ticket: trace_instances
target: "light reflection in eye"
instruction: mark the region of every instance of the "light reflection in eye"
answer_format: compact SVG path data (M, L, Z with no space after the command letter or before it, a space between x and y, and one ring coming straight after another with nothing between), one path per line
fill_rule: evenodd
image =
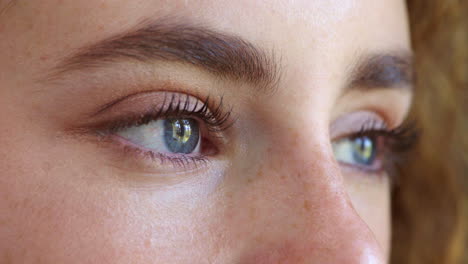
M178 153L189 154L193 152L197 147L199 143L200 137L198 122L193 119L164 119L164 141L167 148L173 153Z
M133 126L122 130L116 133L119 136L138 146L156 153L186 154L190 154L199 152L200 146L200 130L198 122L194 119L190 118L169 118L152 121L147 124Z
M362 137L340 139L332 144L333 148L334 155L336 160L343 163L351 165L371 167L375 162L377 154L377 145L376 140L372 138L367 136L360 136Z

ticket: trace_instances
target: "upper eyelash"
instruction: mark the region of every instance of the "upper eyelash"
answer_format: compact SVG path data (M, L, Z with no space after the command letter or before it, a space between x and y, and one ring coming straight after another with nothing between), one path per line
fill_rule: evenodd
M420 134L420 132L416 121L408 121L397 127L393 129L388 129L385 123L382 123L374 121L369 121L364 123L359 132L358 132L351 137L355 138L364 136L377 137L383 137L385 141L386 147L390 148L390 151L397 153L404 153L412 149L417 142Z
M217 137L217 133L221 132L229 128L233 124L232 109L226 109L224 105L224 101L222 96L217 99L212 99L209 95L202 101L188 94L172 93L168 93L164 95L163 103L150 109L151 110L139 115L133 115L99 125L98 128L100 136L104 136L111 135L121 130L132 127L144 125L156 120L164 118L177 117L181 118L186 117L195 117L201 119L209 132L212 133L211 137ZM209 161L205 155L196 156L178 155L170 156L152 151L137 148L129 146L124 146L124 151L133 153L147 157L154 161L162 163L169 162L175 166L185 168L189 165L197 166L200 164L205 164Z
M165 95L162 106L152 108L151 110L146 113L141 114L137 116L132 116L124 118L116 122L106 129L110 132L114 132L131 127L144 125L162 118L177 117L195 117L201 119L209 132L221 132L227 129L232 125L234 121L232 118L232 109L225 109L223 97L222 95L219 100L213 99L208 95L203 101L201 101L189 95L176 94L172 93L169 100L167 94ZM189 105L191 100L196 100L193 106Z
M382 170L387 172L393 186L398 183L398 179L402 166L405 163L410 152L418 142L421 133L418 125L416 121L408 121L393 129L388 129L386 124L373 121L368 121L362 126L361 130L352 136L354 138L365 136L371 137L375 139L379 138L383 138L384 150L387 153L383 153L385 157L382 164Z

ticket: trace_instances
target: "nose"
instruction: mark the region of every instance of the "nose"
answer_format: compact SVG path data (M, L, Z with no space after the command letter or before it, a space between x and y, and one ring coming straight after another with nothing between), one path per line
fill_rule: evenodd
M266 193L265 197L271 197L269 206L262 206L263 214L269 217L261 219L264 223L261 228L254 231L257 235L256 244L250 248L245 259L240 263L310 263L375 264L386 263L386 259L379 244L372 231L367 224L356 211L347 193L339 165L335 162L328 147L314 144L307 146L298 146L292 151L283 151L281 155L269 157L269 162L264 167L270 168L263 170L268 176L263 185L259 182L256 189Z

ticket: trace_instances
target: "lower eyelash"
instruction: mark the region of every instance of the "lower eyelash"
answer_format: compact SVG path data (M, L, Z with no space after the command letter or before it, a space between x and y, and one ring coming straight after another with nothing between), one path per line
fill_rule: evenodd
M232 109L226 110L223 104L223 96L218 99L213 99L208 96L205 100L201 101L187 94L175 93L168 92L165 96L163 103L142 114L135 114L97 126L98 135L102 139L109 139L117 143L122 147L125 153L147 159L162 165L170 162L174 167L188 169L189 166L194 168L206 165L209 161L210 154L197 154L197 156L186 154L167 154L159 153L133 145L128 142L124 142L113 136L119 131L131 127L144 125L156 120L170 118L197 118L205 134L200 140L209 142L208 145L219 145L223 143L221 132L230 127L233 123L231 116Z
M199 167L200 166L206 166L209 161L209 159L205 156L197 156L181 155L177 155L171 156L159 153L157 153L150 151L149 151L142 153L142 154L150 158L154 161L155 160L159 160L161 164L168 162L172 163L171 164L180 168L186 169L191 166Z
M174 154L174 155L165 154L143 149L136 147L120 142L122 148L125 154L129 154L135 156L140 156L143 158L151 160L151 162L156 162L160 165L164 165L168 162L176 168L181 168L185 170L191 169L195 169L206 166L210 162L207 156L203 155L193 156L185 154L181 155Z

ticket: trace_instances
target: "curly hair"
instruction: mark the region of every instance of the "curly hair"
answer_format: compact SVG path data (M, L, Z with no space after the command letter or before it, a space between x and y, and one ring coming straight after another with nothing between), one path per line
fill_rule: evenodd
M412 116L419 120L423 133L418 147L412 155L413 159L403 170L400 181L393 194L393 220L392 263L404 263L421 264L468 263L466 243L468 202L467 196L468 152L468 28L468 1L460 0L407 0L417 74L415 103L413 107Z

